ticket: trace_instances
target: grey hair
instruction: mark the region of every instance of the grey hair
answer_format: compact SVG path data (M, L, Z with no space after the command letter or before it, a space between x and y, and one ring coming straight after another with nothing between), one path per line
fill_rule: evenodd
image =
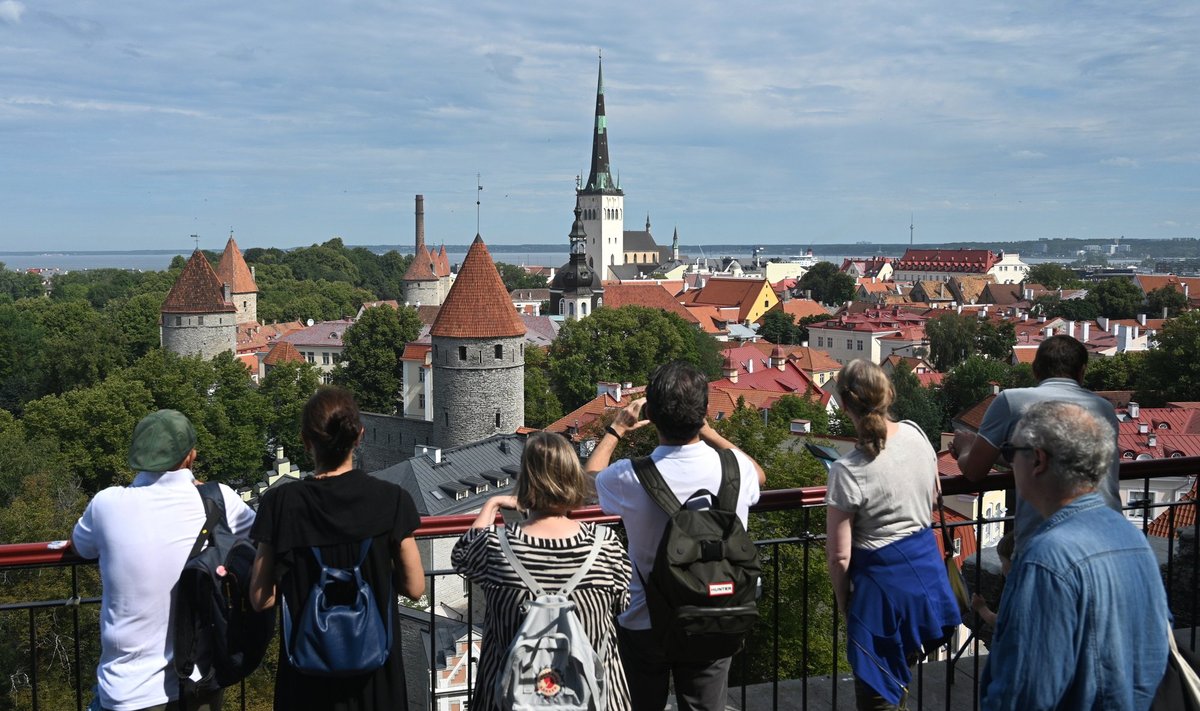
M1049 483L1064 494L1095 488L1100 479L1108 472L1116 455L1115 433L1110 424L1079 405L1062 401L1051 401L1033 405L1027 410L1014 431L1013 443L1019 446L1033 446L1048 453L1047 472Z

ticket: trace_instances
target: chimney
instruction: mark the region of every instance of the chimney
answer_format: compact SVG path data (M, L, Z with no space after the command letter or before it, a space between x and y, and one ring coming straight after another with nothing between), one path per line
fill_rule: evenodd
M1147 317L1146 313L1142 313L1137 315L1137 320L1139 325L1143 327L1146 325Z
M1138 434L1149 434L1149 425L1143 422L1138 424Z
M1096 319L1098 325L1103 331L1108 332L1109 330L1109 318L1107 317L1101 316Z
M223 302L232 302L231 288L229 284L225 283L223 286Z
M256 266L251 264L250 269L252 277L252 278L256 278Z
M1127 405L1127 410L1128 416L1132 419L1138 419L1140 412L1140 407L1138 403L1130 401Z
M1075 334L1075 323L1072 319L1072 321L1068 321L1067 326L1067 335L1074 338Z
M1031 288L1024 288L1023 291L1023 300L1032 301L1033 297L1033 292Z
M415 196L415 237L416 251L419 253L424 246L425 238L424 220L423 199L423 195L419 194Z
M1136 340L1139 336L1139 330L1140 330L1138 326L1132 326L1131 329L1132 333L1131 336L1131 340Z
M748 374L754 373L754 363L756 359L755 357L750 357L747 362L746 367Z
M1164 306L1162 310L1162 318L1167 320L1168 316L1168 307Z
M1089 339L1090 333L1090 321L1083 321L1081 324L1082 331L1081 335L1082 337L1081 339L1083 343L1087 343Z
M993 382L991 383L992 395L997 395L1001 392L1001 387L999 383Z
M1158 442L1156 433L1150 433L1147 440L1147 446L1152 449L1157 447Z
M1046 327L1043 332L1045 338L1051 338L1054 334L1054 329L1051 327Z
M1047 319L1048 318L1044 315L1040 315L1038 318L1038 323L1046 323Z

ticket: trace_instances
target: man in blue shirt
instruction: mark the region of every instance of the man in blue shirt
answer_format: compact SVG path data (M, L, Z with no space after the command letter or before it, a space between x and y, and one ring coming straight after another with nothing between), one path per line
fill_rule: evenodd
M1044 518L1016 561L1003 596L990 657L981 683L981 704L984 711L1053 709L1123 711L1148 710L1167 666L1169 613L1157 562L1143 534L1105 503L1096 488L1114 456L1115 438L1108 424L1077 404L1047 401L1030 407L1001 451L1012 463L1018 494Z
M1118 421L1113 404L1081 386L1089 354L1082 343L1072 337L1060 334L1046 339L1039 345L1032 368L1039 385L1031 388L1012 388L1002 391L989 406L977 434L961 431L956 434L950 450L964 476L973 481L981 481L1000 458L1000 444L1009 440L1018 422L1029 407L1039 402L1064 401L1078 404L1107 423L1116 436ZM1014 529L1016 556L1020 553L1043 519L1017 494ZM1114 450L1105 475L1097 485L1097 490L1112 509L1119 510L1119 460Z

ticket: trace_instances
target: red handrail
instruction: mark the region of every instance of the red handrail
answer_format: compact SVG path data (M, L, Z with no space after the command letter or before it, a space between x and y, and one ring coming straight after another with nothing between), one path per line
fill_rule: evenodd
M62 541L0 545L0 569L25 566L43 566L68 565L84 561ZM1120 468L1121 480L1169 476L1188 476L1200 474L1200 457L1175 458L1134 461L1123 461ZM826 491L825 487L807 487L764 491L752 511L759 512L786 510L823 504ZM1012 473L992 473L981 483L972 482L961 476L942 477L942 490L948 494L963 494L1013 488ZM423 518L414 535L424 537L455 535L463 533L475 519L475 514ZM572 519L611 523L619 521L619 517L606 515L596 505L572 511Z

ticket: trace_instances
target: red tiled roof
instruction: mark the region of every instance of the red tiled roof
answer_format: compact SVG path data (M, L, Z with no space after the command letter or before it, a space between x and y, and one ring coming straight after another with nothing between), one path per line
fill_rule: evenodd
M224 300L223 283L201 252L196 250L188 261L164 301L160 311L164 313L197 314L220 313L233 313L237 311L233 303Z
M1147 531L1149 535L1164 538L1173 537L1174 531L1170 527L1172 516L1175 530L1195 526L1196 514L1197 484L1193 483L1192 489L1180 497L1179 501L1189 501L1193 503L1173 507L1174 513L1169 509L1158 515L1150 524Z
M631 402L643 396L645 389L644 385L622 390L620 399L614 398L612 393L608 392L603 393L546 427L545 431L568 435L577 442L583 438L588 427L597 420L603 417L606 412L617 410L625 407Z
M960 541L959 545L960 549L955 561L961 569L963 560L975 555L978 548L973 526L967 525L955 526L956 523L971 523L970 519L945 506L944 510L945 523L952 526L951 530L952 538ZM935 529L933 532L940 554L945 555L943 539L941 531ZM943 523L942 512L934 508L932 514L933 524L937 526Z
M766 291L771 291L770 285L765 279L731 278L712 277L702 289L685 293L681 300L687 305L705 305L723 307L736 307L740 310L737 317L739 321L745 320L760 294Z
M1135 277L1135 283L1147 294L1151 291L1164 287L1169 287L1178 292L1183 292L1183 284L1188 286L1189 296L1194 298L1200 295L1200 277L1182 277L1174 275L1158 275L1140 274Z
M342 347L342 339L345 331L356 323L348 318L335 320L316 322L311 326L288 333L279 339L296 345L332 348Z
M418 343L414 342L406 344L401 356L401 360L408 361L417 361L424 363L427 355L430 351L432 346L428 343Z
M697 324L701 321L679 302L668 289L657 283L646 283L624 282L607 286L604 291L604 306L615 308L631 305L656 308L676 314L689 323Z
M272 343L281 337L304 328L304 324L298 321L268 324L246 323L238 325L237 347L238 353L264 350Z
M800 319L812 316L828 316L829 312L824 309L820 304L813 300L809 299L791 299L786 301L782 301L777 308L781 308L783 312L793 316L798 323Z
M432 281L437 280L435 257L424 245L418 245L413 258L403 277L403 281Z
M484 241L478 234L469 249L456 279L447 296L430 331L432 336L462 338L492 338L521 336L525 334L525 327L510 299Z
M961 249L908 249L898 262L893 265L896 271L923 271L985 273L991 269L998 260L997 255L989 250L959 248Z
M265 358L263 362L265 365L274 366L284 363L291 362L305 362L305 357L297 350L293 344L287 341L280 341L275 344Z
M450 276L451 272L449 261L445 246L441 245L438 252L433 259L435 275L441 278Z
M741 391L750 390L780 395L787 394L804 395L810 393L814 395L822 405L826 405L831 396L814 382L811 377L793 361L785 361L782 369L771 367L769 358L765 358L758 348L749 345L725 350L726 364L723 369L731 365L736 370L737 378L735 383L731 377L725 377L710 384L712 388Z
M217 268L217 274L222 283L230 285L232 293L257 293L258 291L255 280L246 263L232 235L228 241Z
M982 423L984 414L996 396L995 394L989 394L982 400L971 407L958 414L952 421L959 423L977 432Z

